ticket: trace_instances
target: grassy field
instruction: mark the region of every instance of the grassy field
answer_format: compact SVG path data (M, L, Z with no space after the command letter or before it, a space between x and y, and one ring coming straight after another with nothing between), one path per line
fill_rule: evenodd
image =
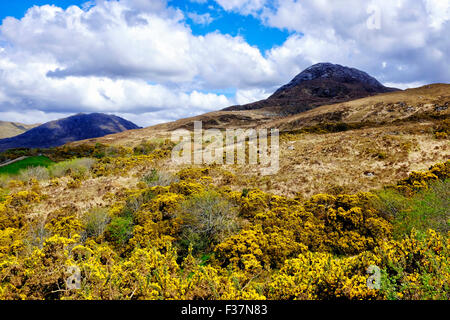
M30 157L25 159L0 168L0 175L4 174L8 174L13 175L17 174L22 170L31 167L36 167L40 166L43 167L47 167L54 163L53 161L48 158L44 156L37 156L35 157Z

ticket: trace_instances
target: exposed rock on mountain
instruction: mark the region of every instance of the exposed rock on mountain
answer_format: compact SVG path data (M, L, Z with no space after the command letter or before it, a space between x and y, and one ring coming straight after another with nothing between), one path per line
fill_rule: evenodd
M329 63L318 63L306 69L295 77L292 81L280 88L272 95L268 99L244 105L234 106L224 109L226 111L251 110L264 108L283 116L294 114L306 111L322 105L331 104L348 101L369 96L380 93L396 91L399 89L385 87L374 78L370 76L366 73L357 69Z

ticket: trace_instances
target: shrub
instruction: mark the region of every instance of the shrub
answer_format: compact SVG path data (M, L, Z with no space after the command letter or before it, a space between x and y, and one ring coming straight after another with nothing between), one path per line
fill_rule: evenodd
M438 180L444 180L450 178L450 160L444 163L439 163L429 168L429 170L424 172L418 172L414 171L405 179L399 181L395 187L398 190L407 195L411 195L417 192L428 188L428 184Z
M414 231L404 239L397 241L387 241L373 251L380 259L378 266L382 269L381 286L381 293L388 299L394 300L403 299L417 300L430 299L437 299L448 300L450 289L449 281L450 277L449 252L449 240L431 229L425 232L419 233Z
M108 224L111 220L108 213L108 210L103 208L93 208L84 215L82 220L85 231L84 232L84 237L91 237L96 238L102 236L106 229Z
M90 171L96 161L95 159L89 158L81 158L77 159L69 160L57 163L49 167L50 173L52 177L60 177L68 175L72 175L83 176Z
M71 238L77 234L82 230L82 225L81 221L74 216L70 215L65 217L57 218L52 219L49 223L45 225L46 229L52 232L52 234L57 235L68 238Z
M80 188L82 183L81 182L77 177L76 179L72 179L67 183L67 187L70 189L75 189Z
M26 243L32 247L34 246L40 249L42 249L43 244L46 238L47 239L50 235L51 237L51 232L47 229L45 227L45 221L44 221L40 219L36 219L36 220L29 224L27 232Z
M26 182L32 180L30 179L35 179L39 181L48 180L49 180L50 176L48 169L44 167L38 166L36 167L30 167L24 170L20 171L18 178L19 180L24 181Z
M8 194L9 193L7 189L2 189L0 186L0 203L6 200L6 197Z
M402 194L396 190L391 188L387 188L378 192L377 193L377 198L373 199L373 204L375 208L379 211L381 215L388 219L393 219L399 215L403 211L407 208L408 202L407 198Z
M186 250L191 244L195 252L206 251L212 244L216 244L223 240L228 236L238 231L240 227L240 222L238 218L238 208L228 200L224 198L215 191L204 191L204 192L190 196L187 200L183 202L177 215L183 220L182 231L180 242L181 246Z
M146 183L149 187L158 186L168 186L172 184L172 183L179 182L179 178L170 174L170 173L158 171L156 169L152 169L151 171L142 178L142 181Z
M122 247L126 244L131 237L132 237L133 225L132 217L114 217L106 229L106 239L111 242L117 246Z
M167 151L168 150L172 150L174 143L168 139L162 140L164 139L156 139L152 141L143 141L137 146L133 148L133 151L134 155L149 155L159 150Z
M124 206L117 212L121 216L131 217L138 211L139 211L142 205L151 201L155 196L154 192L150 189L145 189L131 195L126 199L126 202Z
M328 253L314 253L309 251L293 259L286 260L283 266L279 272L274 273L271 281L268 286L268 295L270 299L297 299L302 300L323 299L372 299L379 296L379 291L368 288L366 283L367 279L366 270L369 265L374 264L375 258L373 255L364 254L354 257L336 258Z

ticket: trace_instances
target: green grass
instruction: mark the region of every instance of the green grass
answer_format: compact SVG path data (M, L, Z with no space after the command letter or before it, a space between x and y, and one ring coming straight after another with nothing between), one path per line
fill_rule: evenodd
M37 156L33 157L30 157L20 161L11 164L6 166L0 167L0 175L5 174L11 175L15 175L19 174L20 171L26 169L30 167L44 167L46 168L53 164L54 162L48 158L44 156Z
M378 209L385 215L393 219L394 231L394 237L399 238L409 234L414 229L420 232L425 232L430 228L435 230L445 235L450 231L450 180L438 181L431 184L429 188L416 194L411 197L406 197L399 193L393 190L384 190L378 193L381 202L377 204Z

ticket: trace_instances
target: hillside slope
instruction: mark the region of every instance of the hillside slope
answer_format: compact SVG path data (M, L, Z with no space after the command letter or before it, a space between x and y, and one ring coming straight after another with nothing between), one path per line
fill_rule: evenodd
M21 134L35 127L39 126L39 124L30 124L32 125L19 123L14 122L0 121L0 139L2 139L16 136Z
M274 117L267 115L265 109L234 111L218 111L140 129L115 134L91 140L92 144L98 142L107 144L133 146L139 144L143 139L169 137L171 131L178 129L193 129L193 121L202 121L203 129L214 128L222 129L233 128L277 128L283 131L296 130L325 123L365 124L366 128L374 125L393 124L400 122L416 122L423 118L443 118L448 117L450 100L450 84L434 84L417 88L386 93L342 103L321 106L302 113L286 117ZM77 144L86 142L81 140Z
M450 84L430 84L422 87L400 91L382 94L337 104L323 106L295 115L275 120L264 124L264 127L273 127L278 128L282 131L289 131L326 123L335 123L358 124L368 126L399 122L424 120L430 118L443 118L448 117L450 110Z

